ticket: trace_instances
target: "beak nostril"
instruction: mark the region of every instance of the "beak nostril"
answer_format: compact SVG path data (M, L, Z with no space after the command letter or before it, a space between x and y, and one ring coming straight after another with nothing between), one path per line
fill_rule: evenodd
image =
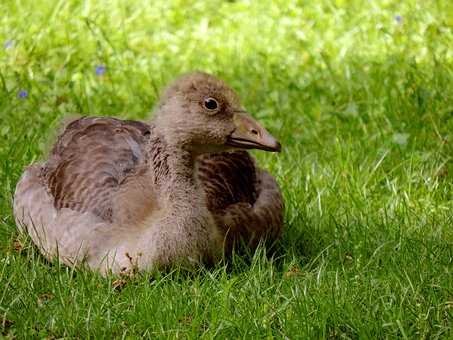
M258 135L258 131L254 129L250 129L252 130L250 132L255 135Z

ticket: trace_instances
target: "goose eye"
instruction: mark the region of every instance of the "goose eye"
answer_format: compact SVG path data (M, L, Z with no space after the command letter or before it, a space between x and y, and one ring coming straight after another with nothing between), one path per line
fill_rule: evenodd
M206 98L204 101L204 107L209 110L216 110L218 107L218 102L213 98Z

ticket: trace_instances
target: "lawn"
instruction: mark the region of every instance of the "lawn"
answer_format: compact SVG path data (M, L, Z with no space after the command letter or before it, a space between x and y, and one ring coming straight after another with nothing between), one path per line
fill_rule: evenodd
M0 335L7 338L44 337L110 338L114 337L213 338L420 338L424 339L453 338L453 1L344 1L241 1L5 0L0 3ZM286 203L284 235L272 253L260 248L254 255L236 256L228 263L190 273L176 269L168 273L144 273L124 280L47 262L28 239L17 232L12 214L12 198L17 181L25 166L45 156L62 118L73 114L113 116L147 120L163 86L180 74L195 69L215 73L238 91L245 107L282 141L283 152L278 155L254 151L260 165L270 170L280 183Z

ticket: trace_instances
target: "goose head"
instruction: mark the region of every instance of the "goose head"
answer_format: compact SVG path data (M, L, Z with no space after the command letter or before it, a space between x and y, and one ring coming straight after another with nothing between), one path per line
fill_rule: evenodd
M280 143L242 107L236 93L222 81L207 73L197 72L185 75L175 81L165 92L158 106L154 121L155 125L162 131L167 142L187 150L194 154L198 154L239 149L258 149L275 152L279 152L281 148Z

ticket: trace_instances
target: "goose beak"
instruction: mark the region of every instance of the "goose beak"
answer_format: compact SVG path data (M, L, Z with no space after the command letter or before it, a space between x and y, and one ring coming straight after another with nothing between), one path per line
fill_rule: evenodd
M226 144L233 147L243 149L259 149L274 152L281 152L281 145L270 133L248 114L244 113L237 113L234 114L233 119L236 128L228 138Z

